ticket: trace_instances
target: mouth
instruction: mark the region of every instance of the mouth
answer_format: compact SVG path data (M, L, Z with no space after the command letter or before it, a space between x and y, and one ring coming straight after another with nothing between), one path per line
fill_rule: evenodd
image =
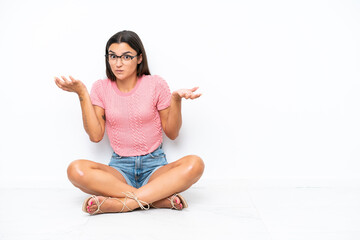
M125 71L123 70L115 70L115 73L119 73L117 74L122 73Z

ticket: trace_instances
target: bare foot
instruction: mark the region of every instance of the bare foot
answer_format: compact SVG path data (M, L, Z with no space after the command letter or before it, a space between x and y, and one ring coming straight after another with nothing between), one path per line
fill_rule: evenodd
M96 196L96 197L99 202L100 207L100 211L97 213L126 212L130 211L133 209L126 207L129 206L129 201L131 201L131 199L126 199L126 203L124 198L111 198L100 196ZM98 207L98 206L94 198L90 198L88 202L87 203L87 212L91 214L93 214L97 211ZM124 206L123 204L124 203L128 206Z
M167 198L166 198L153 203L152 204L153 207L158 208L173 208L169 199L171 199L171 197ZM173 202L177 210L182 210L183 208L183 204L181 202L180 198L176 196L173 200Z

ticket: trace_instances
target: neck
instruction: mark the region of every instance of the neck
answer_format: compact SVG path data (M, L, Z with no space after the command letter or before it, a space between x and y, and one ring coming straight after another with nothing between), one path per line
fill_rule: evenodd
M116 79L117 86L121 92L125 92L123 93L129 92L136 86L137 80L137 75L135 74L125 79L119 80L121 79Z

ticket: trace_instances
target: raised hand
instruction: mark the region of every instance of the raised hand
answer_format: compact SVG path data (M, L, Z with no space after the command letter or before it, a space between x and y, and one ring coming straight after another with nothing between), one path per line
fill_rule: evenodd
M195 87L191 89L181 89L173 92L172 95L172 96L176 98L176 100L181 100L182 98L189 99L193 99L191 100L198 98L203 94L199 93L195 93L195 91L200 87Z
M72 92L76 92L74 93L80 94L87 90L85 85L79 80L74 79L72 76L69 76L70 80L69 80L63 76L61 76L61 79L57 77L55 77L55 82L58 87L65 91Z

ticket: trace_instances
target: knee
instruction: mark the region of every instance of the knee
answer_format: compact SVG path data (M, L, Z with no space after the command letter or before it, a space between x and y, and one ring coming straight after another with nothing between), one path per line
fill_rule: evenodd
M72 162L71 162L68 167L67 169L67 173L69 180L73 183L77 183L81 182L84 177L85 167L84 160L76 160Z
M205 167L204 161L198 156L196 155L189 155L187 161L187 171L189 175L193 177L198 178L203 174Z

